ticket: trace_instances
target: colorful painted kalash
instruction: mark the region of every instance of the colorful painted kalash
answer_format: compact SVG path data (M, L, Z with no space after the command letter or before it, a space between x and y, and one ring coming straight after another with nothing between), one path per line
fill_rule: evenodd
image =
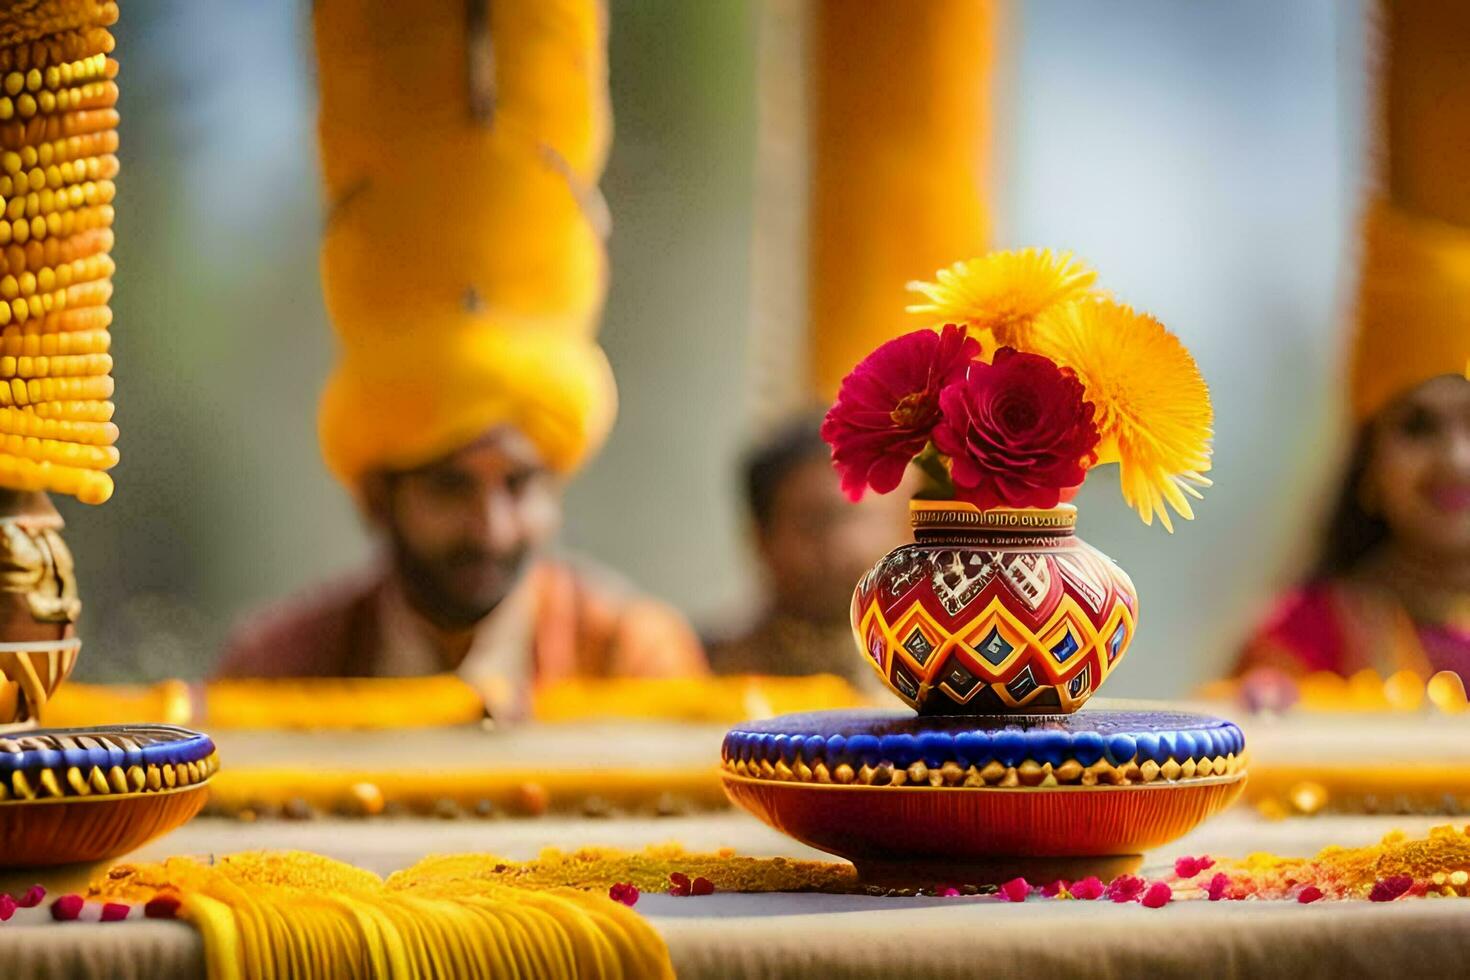
M1076 537L1074 495L1092 467L1117 462L1125 500L1145 519L1172 529L1170 511L1189 519L1210 465L1212 412L1206 386L1189 352L1156 320L1094 289L1095 275L1067 254L1028 250L996 253L940 271L936 282L911 284L928 302L911 308L939 322L881 345L846 378L822 429L848 496L895 491L913 464L927 481L911 506L914 541L883 557L856 586L851 613L858 651L911 711L819 712L738 726L724 740L723 777L731 798L792 837L851 859L866 880L924 880L964 865L970 881L1011 878L1019 867L1058 877L1136 865L1138 853L1176 838L1238 797L1246 759L1241 731L1226 720L1169 712L1077 711L1121 662L1139 621L1132 581L1111 560Z
M118 172L115 41L107 29L119 16L116 3L91 0L9 3L0 12L0 361L0 839L0 867L44 866L116 856L189 819L201 808L217 761L211 741L203 735L174 727L35 729L39 713L69 674L81 647L75 626L80 609L72 556L60 534L64 523L46 493L65 493L91 505L106 502L114 488L106 471L117 463L109 332L114 178Z

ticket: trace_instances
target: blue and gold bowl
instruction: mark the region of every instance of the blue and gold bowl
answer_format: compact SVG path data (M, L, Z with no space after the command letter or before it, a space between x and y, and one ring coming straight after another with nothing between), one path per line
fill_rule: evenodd
M219 767L214 742L206 735L173 726L139 725L47 730L0 736L0 868L31 868L100 860L120 856L183 824L199 812L206 799L209 780Z

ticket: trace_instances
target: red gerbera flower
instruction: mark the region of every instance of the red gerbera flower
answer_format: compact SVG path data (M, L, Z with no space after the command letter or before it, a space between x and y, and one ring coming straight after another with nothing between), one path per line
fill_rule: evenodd
M939 398L943 419L933 432L936 447L951 459L951 472L957 497L983 509L998 507L1055 507L1065 491L1082 484L1099 440L1093 408L1075 375L1044 356L1001 348L989 365L979 361L971 366L964 380L945 389Z
M878 347L843 380L835 405L826 416L821 429L822 438L831 445L833 462L840 473L843 491L855 501L869 488L881 494L897 488L910 461L925 448L940 417L940 393L946 386L962 378L974 358L980 353L980 344L958 326L948 324L940 333L925 329L901 336Z

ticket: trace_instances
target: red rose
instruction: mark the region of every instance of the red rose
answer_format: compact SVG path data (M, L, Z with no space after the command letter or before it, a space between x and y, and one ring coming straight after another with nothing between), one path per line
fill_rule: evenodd
M898 486L910 461L923 450L940 418L940 393L946 386L960 379L980 350L980 345L958 326L948 325L940 333L924 329L886 342L862 361L842 382L836 403L826 416L821 429L822 438L831 445L834 465L841 475L842 490L855 501L868 489L887 494Z
M932 434L938 450L951 458L951 473L958 497L982 509L1001 507L1056 507L1064 492L1082 483L1100 437L1093 421L1094 406L1085 400L1083 387L1074 374L1042 356L1002 347L990 364L974 362L964 379L945 389L939 397L943 418Z

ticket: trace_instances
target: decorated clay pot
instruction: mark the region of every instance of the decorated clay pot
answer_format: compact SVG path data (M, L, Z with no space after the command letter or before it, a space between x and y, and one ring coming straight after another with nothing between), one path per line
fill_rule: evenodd
M883 557L858 583L852 603L852 622L860 652L899 698L924 714L1071 713L1081 706L1112 672L1127 650L1137 622L1137 595L1129 578L1113 561L1075 536L1076 509L1068 503L1051 510L1003 509L984 511L958 501L915 501L910 505L914 540Z
M0 490L0 727L33 725L42 708L70 673L81 646L74 627L80 611L74 565L70 551L61 536L63 520L44 493Z

